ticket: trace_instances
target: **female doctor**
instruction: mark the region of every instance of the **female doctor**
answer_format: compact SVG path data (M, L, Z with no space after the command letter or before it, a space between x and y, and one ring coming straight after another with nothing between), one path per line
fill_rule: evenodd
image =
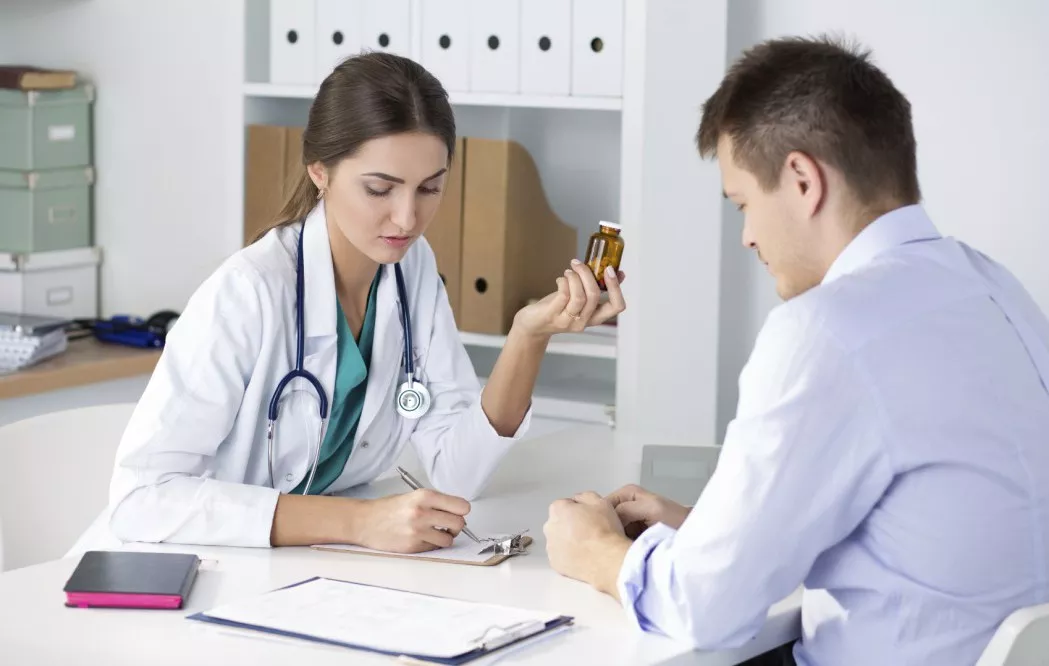
M394 552L417 552L450 545L475 498L502 457L528 426L531 394L549 337L606 321L625 308L618 275L607 276L608 301L602 302L598 285L586 267L573 262L548 297L519 311L483 393L461 343L432 252L422 237L439 204L456 137L453 113L441 84L417 63L394 55L373 53L345 60L320 86L303 137L305 172L274 227L226 261L191 298L168 338L162 357L132 417L118 449L108 508L98 524L118 540L262 547L344 542ZM392 468L408 441L413 445L435 490L419 490L374 501L336 497L335 493L369 481Z

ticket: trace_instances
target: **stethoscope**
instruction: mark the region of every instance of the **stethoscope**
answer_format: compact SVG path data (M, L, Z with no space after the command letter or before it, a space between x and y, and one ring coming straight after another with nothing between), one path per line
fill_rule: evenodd
M286 387L296 378L302 378L317 392L320 420L316 451L311 454L313 459L310 474L302 494L307 494L314 477L319 460L320 450L327 425L329 409L328 397L318 378L304 368L304 273L303 240L305 228L304 222L298 240L296 283L296 366L280 380L271 398L268 410L267 441L270 482L275 488L275 479L273 461L275 430L280 399ZM395 397L396 409L401 416L410 419L419 419L429 411L431 399L428 389L416 376L411 322L404 277L398 262L394 267L399 300L404 342L402 365L407 379L398 387Z

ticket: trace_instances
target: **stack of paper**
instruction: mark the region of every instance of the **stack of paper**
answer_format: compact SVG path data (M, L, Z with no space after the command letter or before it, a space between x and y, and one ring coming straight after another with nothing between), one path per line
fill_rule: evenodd
M67 339L64 327L65 321L56 319L0 313L0 374L16 371L63 352L67 347Z
M573 618L547 612L528 610L500 605L476 603L324 578L315 578L285 588L224 605L207 612L191 615L191 619L392 655L402 655L448 664L462 664L499 649L570 624Z

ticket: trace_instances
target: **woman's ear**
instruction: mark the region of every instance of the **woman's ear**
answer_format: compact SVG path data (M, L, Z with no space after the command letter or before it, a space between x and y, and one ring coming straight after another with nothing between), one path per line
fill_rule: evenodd
M307 171L312 181L319 191L323 192L327 190L329 176L327 167L322 162L314 162L306 166Z

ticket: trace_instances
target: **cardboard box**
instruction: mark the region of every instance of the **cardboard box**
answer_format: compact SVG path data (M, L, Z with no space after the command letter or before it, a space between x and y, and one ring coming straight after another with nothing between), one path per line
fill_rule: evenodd
M302 128L264 125L249 125L246 143L244 245L251 243L260 232L274 223L286 198L293 190L304 170L302 162Z
M434 251L439 274L444 282L453 314L457 323L460 319L462 257L463 201L463 171L465 159L465 139L459 138L456 142L455 152L444 187L441 204L424 235Z
M567 268L577 249L577 231L560 220L548 205L535 163L524 147L513 141L466 138L464 176L461 309L459 330L500 335L508 333L515 314L533 298L541 298L556 289L556 280Z

